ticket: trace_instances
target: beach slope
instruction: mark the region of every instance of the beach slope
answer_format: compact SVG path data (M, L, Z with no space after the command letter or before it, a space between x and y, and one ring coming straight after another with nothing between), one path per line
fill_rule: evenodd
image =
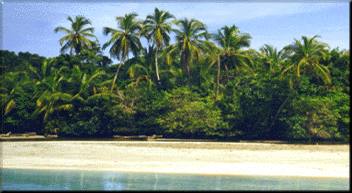
M3 168L60 169L97 170L108 171L141 172L182 173L210 175L254 175L277 176L304 176L349 178L349 145L303 145L258 143L234 143L212 142L170 142L106 141L38 141L36 142L1 142L2 158Z

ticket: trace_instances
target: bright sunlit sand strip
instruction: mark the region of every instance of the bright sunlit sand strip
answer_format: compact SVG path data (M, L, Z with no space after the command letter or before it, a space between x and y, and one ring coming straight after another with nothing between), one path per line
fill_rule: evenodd
M149 172L215 175L254 175L277 176L300 176L323 177L338 177L349 178L349 145L303 145L248 143L193 142L147 142L95 141L52 141L48 142L1 142L3 168L62 169L93 170L131 172Z

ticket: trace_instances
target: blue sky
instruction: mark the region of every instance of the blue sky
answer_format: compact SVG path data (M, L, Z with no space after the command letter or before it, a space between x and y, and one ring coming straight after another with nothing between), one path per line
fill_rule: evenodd
M104 26L116 27L115 17L133 11L138 13L140 19L144 19L146 15L152 13L155 7L169 11L178 18L197 18L206 24L209 32L215 32L224 25L237 25L241 31L249 33L252 37L251 44L252 48L258 49L266 43L273 45L280 48L292 42L294 38L299 38L303 35L312 36L316 34L321 35L321 40L329 44L332 48L337 47L344 49L349 49L349 1L324 1L326 2L293 1L280 3L271 1L266 2L254 1L249 2L223 1L206 1L197 3L193 1L171 2L151 1L147 3L125 2L115 3L111 1L88 3L83 1L72 3L65 1L46 2L42 1L37 2L33 0L24 2L7 0L1 0L2 18L2 48L16 52L27 51L45 56L55 56L59 54L60 47L58 41L63 34L52 32L57 25L68 26L67 16L83 15L90 19L96 29L95 33L101 43L106 42L107 38L101 33Z

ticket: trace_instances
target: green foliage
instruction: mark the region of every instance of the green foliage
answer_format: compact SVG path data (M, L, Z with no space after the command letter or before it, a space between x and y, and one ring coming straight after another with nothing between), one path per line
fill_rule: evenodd
M331 84L331 79L328 68L324 65L320 64L321 60L326 59L328 52L328 44L318 41L319 35L314 35L316 36L310 37L302 36L302 41L296 39L292 44L287 46L284 48L285 54L290 62L285 68L282 72L283 75L289 72L293 74L295 78L299 80L302 73L306 73L314 75L321 78L326 84Z
M325 97L320 97L300 96L299 98L292 101L291 108L291 115L285 120L291 129L288 133L288 136L293 139L307 139L311 140L324 139L326 140L340 138L340 134L338 130L338 119L339 115L334 106L334 101L329 98Z
M12 109L7 112L5 110L1 117L3 122L1 130L2 133L8 132L17 133L32 131L35 131L42 134L42 126L40 121L38 118L31 116L36 107L36 102L31 98L34 97L30 94L34 91L34 86L30 84L25 85L18 85L16 89L11 96L14 105Z
M61 48L61 56L46 58L33 54L0 50L2 78L0 85L2 133L10 131L16 133L31 131L47 134L56 133L61 137L110 137L114 135L148 135L159 134L169 137L198 138L304 140L309 141L327 140L349 142L350 109L349 50L330 49L327 44L318 40L318 36L309 37L305 36L280 50L267 44L258 50L250 48L250 34L241 32L236 25L223 26L216 34L209 34L206 25L200 21L186 18L179 20L170 13L157 8L143 20L139 20L136 12L116 17L117 28L103 27L104 34L110 36L101 48L93 33L95 29L90 26L90 21L82 16L67 17L71 24L70 28L57 27L55 31L66 33L60 40ZM103 55L102 50L109 47L110 56L119 60L117 64L113 64L110 58ZM142 43L145 37L147 44ZM67 50L71 54L64 54Z
M82 16L77 16L73 18L70 16L68 16L67 20L69 20L71 24L71 25L70 29L60 26L56 27L54 31L55 31L55 33L59 32L63 32L66 34L59 40L61 47L62 45L61 52L62 53L64 53L68 51L72 55L73 53L78 54L84 49L89 49L93 47L94 47L94 40L88 39L91 38L97 39L93 33L95 28L89 27L85 27L91 24L90 20Z
M350 123L350 96L347 94L341 91L336 90L328 94L327 98L328 97L334 102L334 106L332 108L335 112L337 116L337 120L338 130L339 135L336 139L341 140L347 142L349 141L350 135L349 129Z
M167 129L166 131L170 136L185 137L187 138L192 137L204 137L208 136L211 137L222 136L221 129L226 129L227 125L222 119L220 110L214 104L209 98L203 98L194 93L190 89L183 87L173 90L169 93L167 93L165 101L168 108L167 112L158 119L158 122L162 127Z
M228 83L225 88L224 98L218 103L223 110L225 120L229 122L232 129L232 135L236 136L236 134L246 138L263 139L274 139L283 138L285 131L285 126L280 123L277 119L280 107L284 103L288 96L289 92L287 85L277 77L273 77L269 74L256 73L252 74L248 73L236 78Z
M138 129L137 133L142 133L147 135L158 134L164 134L164 129L158 124L157 119L160 115L164 114L165 108L163 102L166 95L162 92L161 92L154 88L150 89L146 87L142 87L131 93L130 94L134 96L139 96L135 101L134 112L135 110L134 119L134 125Z
M56 131L60 136L71 137L107 137L111 136L115 133L117 134L121 134L120 130L127 126L130 126L132 121L131 118L133 114L125 109L122 105L118 103L115 96L107 94L108 95L98 94L90 97L82 103L78 100L73 109L68 112L56 112L47 123L46 128L47 131L52 132Z
M350 60L349 51L339 51L338 49L334 49L330 52L330 56L328 62L328 66L331 73L333 85L339 87L343 89L345 93L349 93L350 89L349 88L350 84L349 80L350 72Z
M17 71L28 70L28 66L31 65L39 67L44 60L44 57L40 56L36 54L32 54L28 52L19 52L18 55L14 52L11 52L6 50L0 50L0 72L2 73Z

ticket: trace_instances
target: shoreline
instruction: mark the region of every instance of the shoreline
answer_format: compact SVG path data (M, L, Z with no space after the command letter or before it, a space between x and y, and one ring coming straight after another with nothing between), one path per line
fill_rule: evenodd
M204 175L224 175L231 176L235 175L254 176L320 177L349 178L349 145L301 145L279 144L244 143L202 142L154 142L90 141L13 142L5 142L1 141L3 168L59 170L76 170L122 172L155 173Z
M39 170L43 170L50 171L48 170L54 171L52 170L61 171L77 171L98 172L110 172L115 173L113 172L120 173L138 173L153 174L157 173L159 174L186 175L192 175L213 176L245 176L252 177L250 176L261 177L278 177L299 178L334 178L345 179L349 179L349 176L332 176L310 175L287 175L281 174L283 175L263 174L257 174L235 173L197 173L187 172L189 173L183 172L176 172L156 171L158 172L146 171L122 170L91 168L63 168L43 167L3 167L3 169L8 169Z
M190 139L180 138L155 138L148 139L149 135L144 139L130 139L126 138L118 139L114 137L112 138L83 138L55 137L46 137L42 135L36 135L34 136L20 136L0 137L0 142L32 142L39 141L43 142L50 141L71 141L104 142L188 142L206 142L223 143L256 144L254 143L263 144L271 144L294 145L349 145L349 142L335 141L321 141L313 143L310 143L306 141L300 140L302 141L274 140L245 140L237 139L239 140L213 139L198 139L194 138ZM121 136L124 137L132 137L130 136Z

